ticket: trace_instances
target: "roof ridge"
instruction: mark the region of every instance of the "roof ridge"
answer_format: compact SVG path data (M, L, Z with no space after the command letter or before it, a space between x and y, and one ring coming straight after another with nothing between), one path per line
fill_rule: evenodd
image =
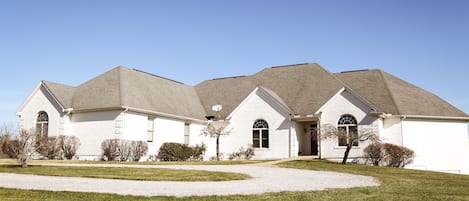
M76 86L72 86L68 85L55 82L46 80L41 80L41 82L50 83L64 86L69 87L76 88Z
M178 81L172 79L157 75L141 70L133 68L132 70L134 70L134 71L149 75L155 77L163 79L174 82L179 84L186 85L185 83Z
M275 68L290 67L303 65L312 64L317 64L315 63L296 63L298 64L294 64L282 65L269 67L271 68Z
M394 105L396 109L398 114L401 114L401 111L399 107L396 103L396 100L394 95L391 91L389 87L388 81L385 78L383 73L385 73L385 72L379 69L376 70L380 73L379 74L383 80L384 85L388 92L391 97L392 104Z
M64 109L66 108L64 104L65 103L62 103L55 93L51 90L51 88L47 85L46 81L47 82L49 81L41 80L42 85L46 88L46 90L53 98L60 106L61 107Z
M240 75L238 76L234 76L226 77L214 78L210 80L215 80L230 79L236 78L247 77L251 77L249 76L244 75Z

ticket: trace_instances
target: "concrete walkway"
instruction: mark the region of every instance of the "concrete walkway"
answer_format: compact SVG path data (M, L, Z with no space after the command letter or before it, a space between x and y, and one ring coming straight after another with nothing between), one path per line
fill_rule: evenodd
M259 194L269 192L292 191L300 191L323 190L333 188L345 188L371 186L378 186L379 184L371 177L331 172L303 170L286 168L272 167L265 164L261 165L178 165L174 166L168 165L125 165L103 164L48 164L46 165L77 166L108 167L154 168L164 168L232 172L247 174L252 176L252 179L231 181L213 182L203 182L141 181L110 179L102 179L46 176L26 175L18 174L0 173L0 187L24 189L31 189L55 191L93 192L102 193L113 193L123 195L168 196L219 195L248 194Z

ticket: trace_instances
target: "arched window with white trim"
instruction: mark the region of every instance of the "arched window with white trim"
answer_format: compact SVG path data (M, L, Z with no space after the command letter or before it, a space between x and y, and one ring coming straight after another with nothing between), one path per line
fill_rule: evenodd
M44 111L40 111L37 116L36 121L36 135L38 138L47 137L48 137L48 129L49 119L48 114Z
M353 139L356 139L358 136L357 121L355 117L349 114L344 114L346 115L342 115L338 122L338 130L340 134L338 138L338 145L341 146L347 146L348 142ZM358 140L354 140L352 146L358 146Z
M269 148L269 131L268 124L265 120L261 119L259 119L255 121L253 125L253 147L256 148Z

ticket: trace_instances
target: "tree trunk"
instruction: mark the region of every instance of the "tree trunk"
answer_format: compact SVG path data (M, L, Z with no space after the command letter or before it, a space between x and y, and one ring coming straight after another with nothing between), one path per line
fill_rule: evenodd
M219 145L219 136L217 136L216 141L216 158L218 162L220 160Z
M342 164L346 164L346 162L348 158L348 156L353 144L352 142L349 142L347 145L344 155L342 162Z

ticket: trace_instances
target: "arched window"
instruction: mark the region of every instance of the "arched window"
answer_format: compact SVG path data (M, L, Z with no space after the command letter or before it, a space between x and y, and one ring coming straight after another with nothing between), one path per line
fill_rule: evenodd
M256 148L269 148L269 133L268 124L265 120L261 119L257 120L256 120L253 125L253 147Z
M41 138L43 137L47 137L48 135L48 125L49 121L48 114L44 111L40 111L38 114L36 121L36 133L37 137Z
M358 136L357 121L355 117L351 115L347 114L343 115L342 115L338 122L338 132L339 130L338 145L341 146L347 146L347 145L351 140L353 146L358 146Z

